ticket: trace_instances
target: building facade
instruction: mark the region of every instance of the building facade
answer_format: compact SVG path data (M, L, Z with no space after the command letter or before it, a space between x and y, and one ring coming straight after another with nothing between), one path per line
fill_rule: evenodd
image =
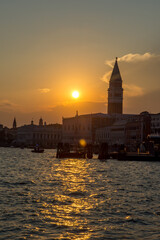
M52 124L46 125L48 124L43 125L42 120L39 123L39 125L34 125L32 121L30 125L25 125L18 128L17 129L17 133L15 141L15 145L19 146L23 146L26 147L38 145L44 148L56 148L58 143L62 141L62 125L60 124Z
M96 139L96 130L100 128L112 125L114 121L114 118L111 116L106 114L98 113L96 114L92 114L80 115L76 114L76 116L71 118L63 118L63 128L62 132L63 142L66 143L72 143L76 144L79 143L80 140L83 139L87 142L85 143L95 143Z
M160 113L156 113L158 114L151 114L151 133L154 134L159 134L160 136Z

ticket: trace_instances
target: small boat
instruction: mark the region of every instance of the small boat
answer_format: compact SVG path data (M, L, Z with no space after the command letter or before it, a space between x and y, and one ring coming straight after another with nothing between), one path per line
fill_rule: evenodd
M92 159L93 156L92 151L92 146L88 144L86 148L74 145L73 146L67 143L63 144L64 143L59 143L57 147L57 153L56 158L72 158L70 159L85 158Z
M108 144L106 143L101 143L99 150L98 159L102 161L107 161L105 160L109 159L108 148Z
M57 154L57 158L85 158L85 154L83 152L79 152L75 151L76 152L60 152Z
M44 149L39 149L41 150L32 150L32 152L37 153L43 153L44 151Z
M117 157L118 160L125 161L160 161L160 156L155 154L155 155L147 153L129 153L121 154L119 153Z
M30 152L39 153L43 153L44 151L44 149L37 147L36 147Z

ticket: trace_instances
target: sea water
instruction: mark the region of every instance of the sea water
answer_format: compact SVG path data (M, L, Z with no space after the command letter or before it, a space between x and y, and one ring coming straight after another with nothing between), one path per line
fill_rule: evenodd
M47 150L43 153L32 153L30 149L0 148L0 239L85 239L155 239L160 240L160 162L132 162L112 160L108 160L103 162L98 160L96 155L92 160L84 159L56 159L56 150Z

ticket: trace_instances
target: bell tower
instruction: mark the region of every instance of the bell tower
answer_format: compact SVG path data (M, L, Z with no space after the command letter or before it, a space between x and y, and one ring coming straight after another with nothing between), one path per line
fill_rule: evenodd
M122 114L123 112L123 95L122 80L119 69L117 61L117 56L115 62L114 66L109 83L108 94L108 114Z

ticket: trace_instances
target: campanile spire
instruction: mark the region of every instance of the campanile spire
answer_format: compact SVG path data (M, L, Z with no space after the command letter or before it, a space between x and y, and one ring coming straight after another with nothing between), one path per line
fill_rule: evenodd
M117 63L118 58L116 57L115 63L113 69L109 83L108 94L108 114L112 114L116 113L121 114L123 113L123 95L122 80L120 72L118 65L118 61Z

